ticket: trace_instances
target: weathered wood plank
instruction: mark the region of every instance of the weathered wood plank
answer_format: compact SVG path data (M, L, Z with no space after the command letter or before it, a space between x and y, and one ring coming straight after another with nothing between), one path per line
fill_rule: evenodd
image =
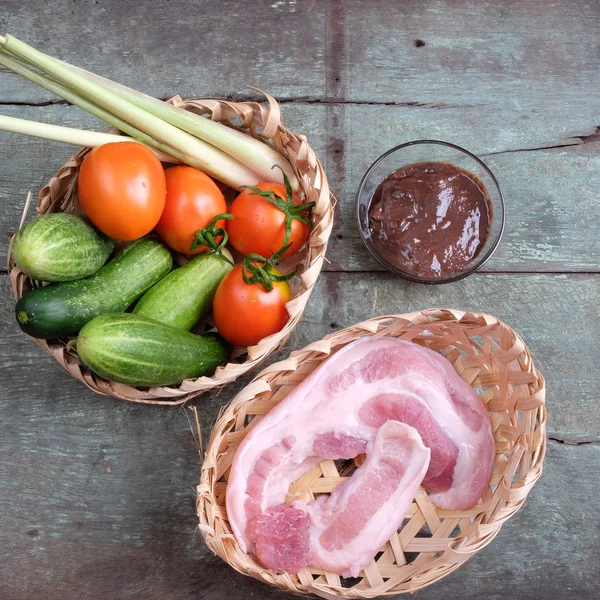
M163 97L175 88L186 94L244 95L248 84L263 86L279 96L364 102L417 102L438 105L508 104L516 108L551 106L566 102L572 107L598 106L596 86L599 70L596 50L600 11L598 4L577 0L566 5L510 0L483 5L476 1L436 0L425 3L413 1L399 5L392 0L373 3L334 1L284 0L247 3L227 0L216 11L181 0L164 3L124 3L117 0L100 0L96 3L80 2L27 3L4 0L5 29L49 53ZM50 97L11 75L0 73L1 100L37 102Z
M498 316L523 336L547 382L549 413L548 427L550 436L574 442L600 440L600 377L596 368L595 342L600 336L595 312L600 294L600 277L593 275L474 275L460 282L443 286L426 286L408 283L385 273L323 273L302 319L281 356L320 338L337 328L345 327L377 315L400 313L434 307L447 307L484 312ZM0 343L0 366L4 371L2 394L4 398L16 398L25 393L28 399L23 403L40 418L55 403L54 396L59 393L62 399L89 398L92 405L102 410L103 402L61 370L47 355L20 332L14 320L12 299L7 276L1 276L0 322L5 333ZM204 407L208 402L215 415L218 406L232 398L232 388L227 388L215 396L206 396L200 402Z
M248 3L232 0L222 0L216 5L204 2L191 3L186 0L170 0L142 3L113 0L54 2L20 2L16 0L2 0L3 32L11 33L42 51L140 90L165 98L175 90L185 95L207 95L223 97L252 95L249 85L267 89L277 96L292 98L308 93L317 97L323 96L325 38L323 34L328 12L327 4L303 2L302 11L295 1L275 1ZM0 72L0 101L21 102L38 102L52 99L52 95L14 75Z
M600 271L600 241L596 233L600 225L600 212L597 207L597 191L600 186L600 143L589 129L587 134L574 127L570 133L555 131L551 133L538 121L534 127L535 131L524 135L517 125L513 128L517 114L496 113L474 109L461 110L401 109L394 107L379 107L367 110L362 106L343 107L341 114L348 119L344 129L346 163L334 180L341 190L331 246L328 256L331 263L328 268L343 271L383 270L368 254L357 231L354 203L360 180L373 161L384 152L397 144L416 139L439 139L455 143L478 154L498 178L506 205L506 227L503 239L494 257L484 268L485 272ZM518 152L497 149L498 142L491 141L497 132L506 137L522 138L513 148L534 148L540 146L571 144L564 147ZM575 135L593 135L589 142L576 142ZM335 166L327 172L336 175ZM546 133L550 133L545 142L541 141ZM468 126L475 119L478 125Z
M510 106L520 108L568 103L572 106L598 106L597 83L600 67L598 60L598 28L600 24L600 7L598 3L576 0L565 5L542 2L513 0L485 3L476 1L439 0L427 2L415 0L400 5L392 0L366 5L358 0L354 0L347 5L340 27L343 44L344 64L341 74L342 96L346 101L415 102L448 105L494 104L499 107Z
M490 108L449 109L441 110L418 107L293 104L283 105L283 117L289 128L306 134L325 165L331 185L339 201L326 269L341 271L365 271L382 269L365 251L356 229L354 213L354 199L360 179L370 164L388 148L408 140L435 138L457 143L479 154L498 153L484 158L499 178L507 204L507 229L498 253L485 268L489 271L599 271L600 241L595 233L600 227L600 213L597 209L597 191L600 187L600 143L592 141L582 142L577 137L591 134L595 117L590 111L570 112L567 107L555 110L553 118L533 112L497 111ZM18 225L27 189L36 193L73 151L71 147L47 141L0 132L0 200L5 211L0 223L0 260L4 261L9 236ZM102 129L102 124L78 109L64 106L36 107L3 107L3 114L84 128ZM576 144L580 145L529 152L505 152L506 150L562 144Z
M219 560L209 555L195 530L193 490L198 474L198 460L185 417L181 410L140 407L95 395L60 370L49 358L16 329L6 275L1 278L0 323L5 334L0 345L2 380L0 411L4 434L0 437L0 481L5 492L0 498L0 510L5 514L0 543L6 554L0 570L7 598L21 600L43 590L49 598L138 597L185 598L245 598L251 593L283 600L285 596L232 572ZM593 330L600 281L597 276L534 276L476 275L460 283L436 288L405 284L387 275L324 273L304 318L279 358L336 328L379 314L443 305L485 310L501 317L523 335L548 383L549 435L572 442L597 441L576 447L552 443L547 461L547 472L527 504L491 546L442 583L418 595L430 599L441 591L450 598L463 598L465 586L480 596L540 598L554 589L551 575L560 567L564 591L570 589L589 599L598 589L591 562L598 549L596 531L588 524L598 510L595 480L588 477L597 461L600 424L597 393L600 388L591 344L582 350L582 341L597 339L599 332ZM232 387L197 400L205 441L219 409L249 379L249 375ZM521 311L521 306L537 306L537 311ZM559 590L553 598L570 598Z

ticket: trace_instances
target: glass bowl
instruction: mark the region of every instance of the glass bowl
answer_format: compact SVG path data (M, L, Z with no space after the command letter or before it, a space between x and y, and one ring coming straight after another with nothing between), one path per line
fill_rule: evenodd
M386 152L373 163L362 178L358 190L356 201L356 213L360 235L366 247L374 258L389 271L411 281L430 284L448 283L459 280L476 271L490 259L499 244L505 225L505 203L498 182L492 172L477 156L454 144L433 140L418 140L399 145ZM463 269L435 279L420 277L412 273L405 272L397 266L390 263L378 250L373 241L368 221L368 213L373 194L380 183L391 173L404 166L421 162L441 162L450 163L476 176L484 186L490 201L491 216L489 233L484 245L473 260Z

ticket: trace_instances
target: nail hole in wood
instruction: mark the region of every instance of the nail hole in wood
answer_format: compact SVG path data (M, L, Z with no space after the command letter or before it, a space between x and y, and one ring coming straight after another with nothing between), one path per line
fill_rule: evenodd
M416 39L415 41L414 39L413 45L418 48L423 47L427 44L424 41L420 39Z

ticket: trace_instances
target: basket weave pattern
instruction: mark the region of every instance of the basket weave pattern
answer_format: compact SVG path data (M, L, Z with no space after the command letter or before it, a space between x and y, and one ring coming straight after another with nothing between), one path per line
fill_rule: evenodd
M517 334L497 319L488 315L444 309L436 309L401 315L379 317L331 334L263 370L233 401L219 417L214 427L202 466L201 481L197 489L197 507L201 532L209 548L240 572L294 593L313 594L325 598L366 598L416 591L442 578L457 568L496 536L504 522L516 512L541 474L546 445L545 424L545 382L534 366L528 349ZM344 580L336 574L306 567L298 575L280 574L267 570L251 555L241 551L228 523L225 502L226 479L236 450L250 428L329 356L347 344L366 335L391 336L416 343L442 353L451 361L459 375L477 391L488 409L496 444L496 457L489 487L479 503L467 511L443 511L430 502L424 489L420 488L405 516L404 526L386 544L356 580ZM289 494L309 502L318 494L329 493L362 462L358 456L350 470L339 471L333 460L327 460L292 484Z
M172 98L170 102L246 133L269 144L289 160L299 180L306 202L316 202L312 212L313 228L304 250L282 263L280 269L286 273L298 265L298 284L294 286L293 298L287 305L290 318L285 327L279 332L262 340L255 346L249 348L244 362L232 362L218 369L214 376L184 381L181 385L142 389L106 380L94 374L81 364L75 349L67 348L66 341L34 339L36 343L53 356L62 367L94 391L130 401L151 404L178 404L207 391L216 389L230 382L251 369L284 344L292 330L299 321L321 269L332 226L333 206L324 170L304 136L293 133L282 125L278 102L265 93L269 106L254 102L237 103L215 99L207 99L183 101L179 96ZM37 207L37 215L55 212L80 211L76 190L77 174L82 161L89 150L83 149L68 160L40 192ZM25 276L14 263L9 252L8 267L15 297L19 299L27 291L39 285ZM180 263L186 260L178 256Z

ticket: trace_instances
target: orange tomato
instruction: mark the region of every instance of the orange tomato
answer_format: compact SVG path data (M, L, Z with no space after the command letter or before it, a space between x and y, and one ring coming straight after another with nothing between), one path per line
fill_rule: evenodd
M213 314L217 328L221 336L233 345L240 346L251 346L257 344L260 340L281 330L290 318L285 305L291 298L290 285L286 282L273 282L273 289L268 293L260 283L247 284L243 279L242 272L242 265L237 265L221 282L213 300ZM270 271L276 275L282 275L275 268Z
M238 195L230 206L229 213L236 217L227 223L230 244L239 252L245 255L255 253L268 258L282 247L285 233L285 213L279 208L250 189L245 189ZM310 225L294 218L291 223L291 232L288 242L292 244L288 250L283 254L284 258L295 253L305 244L310 232ZM287 198L285 186L279 183L261 182L255 187L260 190L273 192L283 200ZM301 202L297 194L292 194L293 204L289 201L289 206L300 206ZM302 217L306 218L306 211L299 213Z
M227 212L225 198L215 182L202 171L188 166L177 166L169 168L165 171L166 179L166 201L163 213L155 229L158 234L169 247L184 254L198 254L207 250L205 245L200 246L193 251L189 250L196 233L201 229L205 228L216 215ZM219 228L224 226L225 220L218 220L215 227Z
M153 230L160 218L165 204L166 190L165 174L159 159L144 145L133 141L109 143L92 149L82 162L78 178L78 189L80 202L87 216L98 229L110 237L121 240L133 240L141 237Z

